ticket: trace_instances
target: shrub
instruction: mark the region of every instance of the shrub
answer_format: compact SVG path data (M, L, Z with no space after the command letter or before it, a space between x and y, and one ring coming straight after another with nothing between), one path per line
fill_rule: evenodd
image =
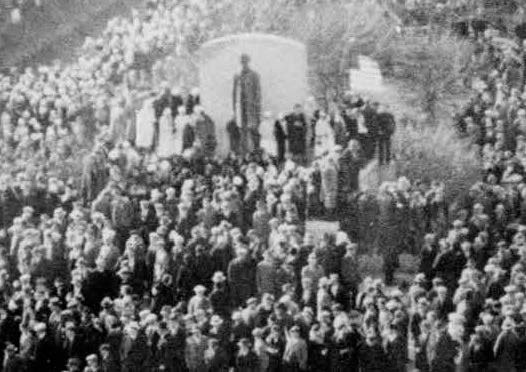
M397 174L413 180L435 180L444 182L446 189L446 198L451 201L462 195L476 182L481 179L482 167L480 156L467 140L459 139L454 129L445 123L441 123L437 126L421 125L416 126L408 125L397 128L397 133L394 142L394 152L397 157Z
M385 70L391 74L393 78L405 83L413 89L416 102L430 118L432 122L436 124L437 114L437 104L447 96L459 94L464 91L463 81L465 68L469 63L473 50L472 44L468 41L458 38L451 34L438 32L438 34L419 36L398 35L385 40L379 45L375 55L379 60Z

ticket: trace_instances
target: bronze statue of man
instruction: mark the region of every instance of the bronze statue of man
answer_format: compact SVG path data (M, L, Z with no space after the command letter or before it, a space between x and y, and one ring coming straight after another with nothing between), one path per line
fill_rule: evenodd
M243 154L259 147L259 137L258 128L260 123L261 111L261 96L260 79L259 74L251 69L249 65L250 61L250 57L246 54L242 54L241 59L242 71L234 76L233 93L233 104L234 116L236 123L241 129L241 151Z

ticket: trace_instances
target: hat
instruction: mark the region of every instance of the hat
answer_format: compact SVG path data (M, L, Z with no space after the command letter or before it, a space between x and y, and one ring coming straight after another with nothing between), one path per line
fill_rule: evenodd
M255 304L259 303L258 302L257 298L253 297L250 298L246 301L247 305Z
M294 325L294 326L290 328L290 332L293 333L299 333L300 331L300 327L296 325Z
M261 328L255 328L252 332L252 336L255 337L261 337L263 334L263 329Z
M96 354L91 354L87 356L86 359L87 362L94 362L98 361L98 358Z
M99 351L110 351L111 349L110 345L106 343L105 343L101 345L100 344Z
M117 274L118 276L129 275L132 273L130 269L126 266L123 266L118 272Z
M202 285L198 285L193 288L193 289L196 294L201 294L205 292L207 288Z
M128 329L137 330L137 332L140 328L139 324L137 322L133 321L134 322L131 322L127 325Z
M52 297L51 299L50 297L49 303L50 305L59 306L60 304L60 299L57 297Z
M67 364L68 367L76 367L80 368L81 366L81 361L77 358L69 358Z
M9 342L6 343L5 351L12 352L13 352L13 353L17 351L17 347L13 344Z
M46 330L46 324L44 323L36 323L34 326L34 331L38 333L39 332L45 332Z
M517 286L513 285L507 285L504 289L506 293L518 292L517 291Z
M426 282L426 277L424 273L419 273L415 275L414 281L415 283L419 283L421 284Z
M242 338L238 341L238 345L243 346L249 347L250 345L250 340L247 338Z
M219 315L215 314L210 318L210 324L214 326L215 325L219 325L223 323L223 320Z

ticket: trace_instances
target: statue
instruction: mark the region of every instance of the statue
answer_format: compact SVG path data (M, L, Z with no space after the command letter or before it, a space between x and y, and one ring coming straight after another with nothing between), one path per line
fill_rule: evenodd
M241 153L251 152L254 149L259 147L259 137L258 128L260 123L261 107L261 91L259 74L251 69L249 65L250 57L246 54L241 55L241 63L242 67L241 72L234 76L233 93L233 107L235 122L241 129Z

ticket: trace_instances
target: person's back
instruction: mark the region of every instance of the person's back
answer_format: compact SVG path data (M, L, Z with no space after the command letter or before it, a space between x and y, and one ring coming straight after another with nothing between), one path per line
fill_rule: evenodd
M519 344L519 339L516 333L512 329L508 329L502 331L494 345L495 362L495 366L498 371L515 371L519 352L518 348Z

